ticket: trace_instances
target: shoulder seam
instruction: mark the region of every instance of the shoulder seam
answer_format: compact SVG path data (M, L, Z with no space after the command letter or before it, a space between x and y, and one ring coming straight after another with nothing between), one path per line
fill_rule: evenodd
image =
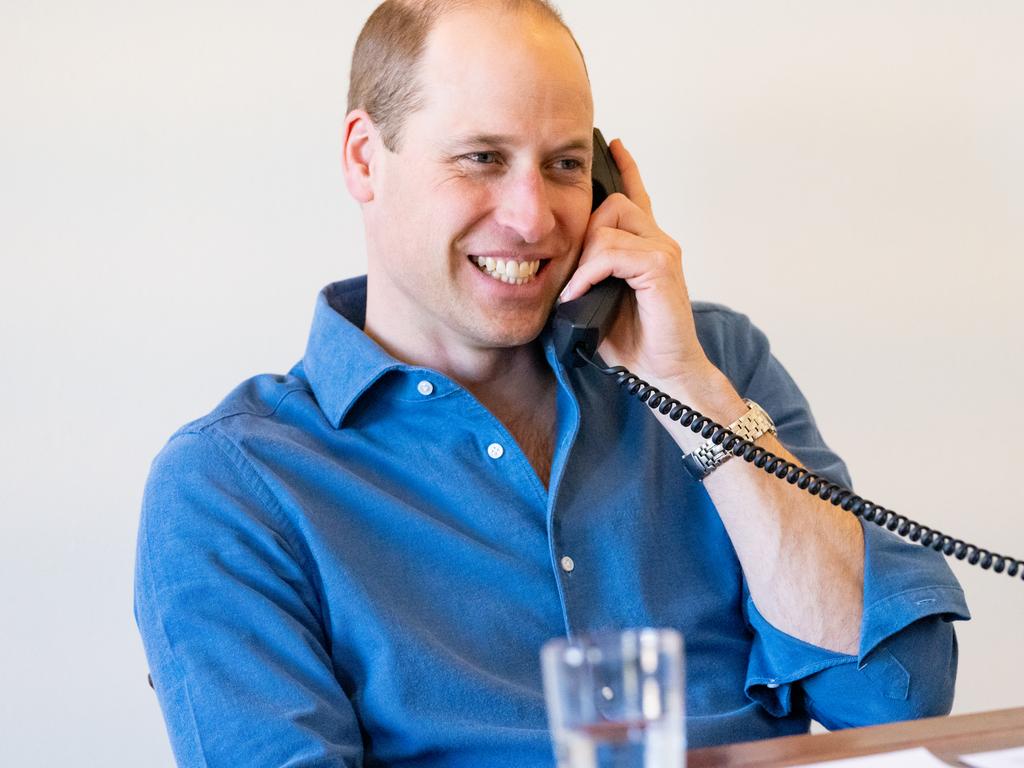
M245 454L241 447L222 430L213 427L209 433L210 440L216 444L222 441L230 448L235 457L229 455L224 446L218 445L218 449L235 465L253 492L264 501L268 508L268 512L276 518L280 527L280 531L293 551L301 566L307 573L311 572L313 563L304 546L301 545L301 538L293 534L293 526L284 513L280 501L270 488L260 473Z
M267 418L274 415L286 398L296 392L310 392L312 391L307 385L295 385L281 393L276 403L267 410L245 409L240 408L224 413L212 413L193 421L180 429L178 434L198 434L222 421L241 415L249 415L261 418Z
M266 506L267 512L275 518L280 528L279 532L283 537L304 570L309 570L311 562L303 547L297 545L296 537L290 533L293 527L288 521L277 498L239 446L225 433L211 424L209 429L180 432L180 436L191 435L208 440L233 468L252 493Z
M310 390L302 386L291 388L282 394L273 408L265 413L258 413L247 411L238 411L215 418L208 422L190 425L182 428L170 440L186 435L192 435L208 439L234 468L249 488L266 506L268 511L277 521L282 535L302 567L307 573L314 572L311 560L304 547L297 545L301 538L291 534L293 527L288 521L281 504L259 472L236 442L223 430L218 427L219 423L229 417L248 413L263 418L267 418L274 415L286 398L293 393Z

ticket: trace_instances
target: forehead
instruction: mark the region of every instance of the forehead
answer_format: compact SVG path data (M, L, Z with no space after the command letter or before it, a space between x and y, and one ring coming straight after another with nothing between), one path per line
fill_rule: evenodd
M536 126L539 120L545 130L562 128L566 130L589 129L593 118L591 90L582 58L568 32L552 21L530 12L511 13L495 8L477 8L452 12L439 20L428 38L419 73L425 110L434 122L451 125L472 121L477 129L504 132L517 121Z

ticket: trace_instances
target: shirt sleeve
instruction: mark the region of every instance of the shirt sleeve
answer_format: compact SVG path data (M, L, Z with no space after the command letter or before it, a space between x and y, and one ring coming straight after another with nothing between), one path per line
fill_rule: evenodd
M754 637L745 686L746 695L779 718L801 707L829 729L858 726L948 713L951 709L957 664L957 643L951 621L970 618L962 590L942 555L861 520L865 540L864 597L859 653L855 656L833 652L804 642L777 629L761 615L746 589L744 596L745 612ZM771 353L766 336L741 314L730 313L733 326L731 334L709 337L706 350L742 395L761 404L777 424L778 438L804 466L837 483L853 487L845 464L823 441L805 398L785 369Z
M296 536L291 534L272 497L235 447L215 433L179 433L155 460L145 491L138 541L135 586L135 614L176 759L184 766L280 766L312 768L362 765L362 740L352 706L333 672L319 599Z

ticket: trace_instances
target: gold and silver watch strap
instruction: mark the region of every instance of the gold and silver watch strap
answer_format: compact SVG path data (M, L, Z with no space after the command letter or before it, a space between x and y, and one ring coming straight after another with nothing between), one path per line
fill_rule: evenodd
M701 481L715 469L733 456L710 438L692 452L683 456L684 467L696 480ZM745 440L752 442L767 433L775 434L776 430L773 422L767 413L756 403L748 399L744 399L749 408L745 414L728 426L729 430Z

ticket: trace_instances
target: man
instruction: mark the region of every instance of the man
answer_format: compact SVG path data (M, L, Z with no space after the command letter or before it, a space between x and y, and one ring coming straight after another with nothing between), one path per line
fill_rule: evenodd
M686 635L688 731L690 747L806 731L811 716L832 728L949 712L957 663L951 619L968 617L961 591L940 556L902 541L740 460L726 461L701 479L687 474L680 459L703 439L647 409L594 370L565 368L555 359L546 323L555 301L575 298L611 274L632 288L600 352L726 425L763 406L779 430L758 436L757 444L845 484L846 468L821 440L804 399L748 319L721 306L689 303L679 245L656 225L637 165L619 141L610 145L626 186L590 215L593 108L585 63L569 31L543 1L385 2L367 22L355 52L344 148L345 181L364 214L369 278L329 285L320 296L306 355L287 377L260 376L241 385L211 414L179 430L153 464L140 530L135 609L177 759L185 765L289 765L527 766L552 764L537 659L542 642L564 633L630 626L675 626Z

